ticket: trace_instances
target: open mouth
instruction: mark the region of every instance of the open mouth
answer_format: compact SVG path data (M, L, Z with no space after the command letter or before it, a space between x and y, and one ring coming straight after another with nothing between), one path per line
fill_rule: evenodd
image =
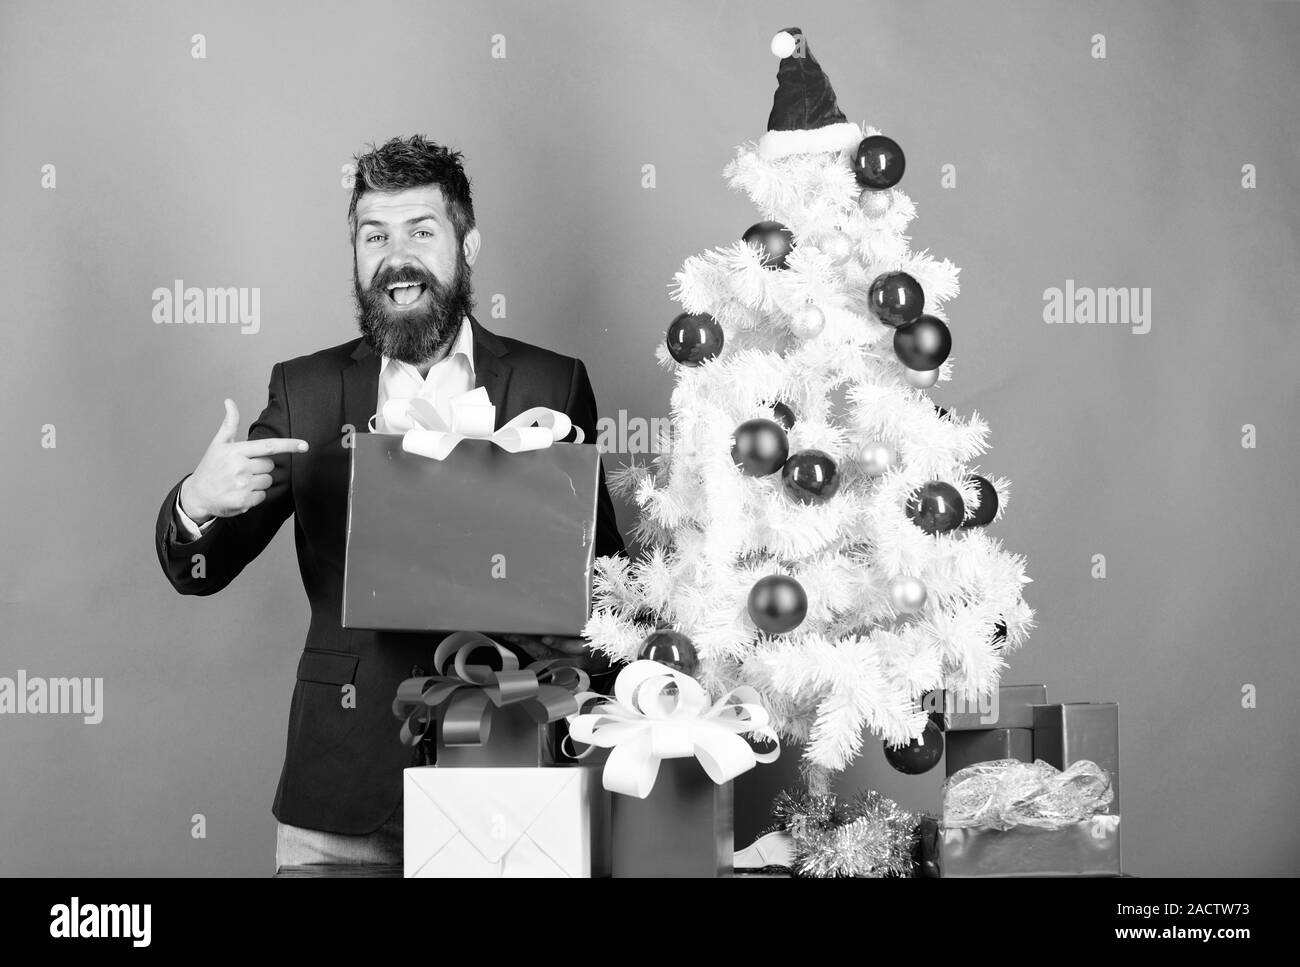
M390 284L387 288L387 293L390 301L399 307L406 307L414 304L425 294L425 286L418 282L399 282Z

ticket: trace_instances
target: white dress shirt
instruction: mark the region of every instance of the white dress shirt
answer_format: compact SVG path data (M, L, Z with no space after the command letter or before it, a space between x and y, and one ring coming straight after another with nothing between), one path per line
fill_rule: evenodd
M426 376L421 377L418 369L413 365L382 355L375 413L381 415L385 404L389 399L421 397L433 402L449 398L474 388L475 374L473 359L473 333L468 318L464 316L457 336L446 355L432 366ZM199 539L215 522L215 517L199 526L181 509L178 491L175 507L175 518L186 539L182 543ZM376 430L384 431L382 419L376 419Z

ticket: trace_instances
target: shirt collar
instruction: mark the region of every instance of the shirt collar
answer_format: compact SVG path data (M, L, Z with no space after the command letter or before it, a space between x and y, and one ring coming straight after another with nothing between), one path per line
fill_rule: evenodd
M475 372L474 365L474 347L473 332L467 315L462 320L457 336L446 355L438 363L449 359L458 354L463 354L466 358L471 374ZM385 355L381 355L381 373L386 370L391 362L401 366L408 366L418 374L418 370L409 364L404 364Z

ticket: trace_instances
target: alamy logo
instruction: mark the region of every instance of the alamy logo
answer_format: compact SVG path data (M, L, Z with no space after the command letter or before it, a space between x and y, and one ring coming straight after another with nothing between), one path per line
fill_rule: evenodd
M1067 279L1064 289L1053 287L1044 290L1043 320L1049 324L1084 324L1129 325L1133 334L1147 334L1151 325L1151 288L1097 288L1076 286L1073 279Z
M67 714L82 715L85 724L99 724L103 717L103 678L55 678L29 677L24 669L19 669L15 678L0 677L0 714Z
M260 329L260 288L210 287L205 289L191 286L187 288L181 279L176 279L171 288L159 287L152 291L153 302L152 319L157 324L199 324L238 325L242 334L256 334Z
M151 940L151 904L81 904L78 897L73 896L69 904L57 904L51 907L50 936L59 939L101 938L106 939L131 939L134 947L149 947Z

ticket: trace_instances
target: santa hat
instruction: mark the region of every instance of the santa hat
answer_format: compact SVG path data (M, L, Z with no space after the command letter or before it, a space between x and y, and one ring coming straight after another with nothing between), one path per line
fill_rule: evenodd
M793 154L838 151L856 146L863 139L859 126L848 121L838 106L830 81L814 57L800 28L792 26L776 34L771 45L774 54L782 58L778 69L776 90L766 132L757 144L760 157L771 160Z

